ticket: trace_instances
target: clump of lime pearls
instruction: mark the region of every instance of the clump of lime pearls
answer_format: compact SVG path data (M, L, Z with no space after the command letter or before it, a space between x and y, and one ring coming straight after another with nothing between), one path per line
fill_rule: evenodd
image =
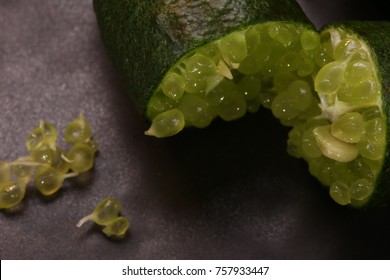
M0 161L0 209L16 207L22 201L25 196L27 185L35 186L40 193L45 196L49 196L58 192L63 185L65 180L69 178L78 176L79 174L91 170L94 164L95 155L98 149L98 145L92 137L92 132L89 123L82 113L65 127L65 142L72 146L66 151L57 145L57 130L53 125L43 120L30 132L25 143L26 147L29 152L27 156L19 158L13 161Z
M206 127L216 118L231 121L243 117L247 112L254 113L261 107L269 108L272 113L283 125L291 127L287 148L290 155L307 161L310 173L329 189L330 196L337 203L343 205L361 206L367 203L373 193L385 157L387 124L381 93L381 85L375 64L375 59L365 41L354 33L342 28L332 28L319 33L299 24L280 22L270 22L252 26L207 44L193 51L178 61L166 74L150 99L147 109L147 116L153 122L145 134L161 138L171 136L190 126L200 128Z
M108 197L102 200L95 208L93 212L84 217L77 223L76 227L81 227L85 223L89 221L93 221L98 225L103 226L102 232L109 237L123 237L127 231L129 227L129 222L127 218L120 215L121 205L119 201L113 198Z

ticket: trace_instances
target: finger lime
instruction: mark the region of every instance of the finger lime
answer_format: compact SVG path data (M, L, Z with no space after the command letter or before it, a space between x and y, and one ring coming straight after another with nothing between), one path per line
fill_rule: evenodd
M220 1L216 2L202 1L124 1L93 0L94 6L103 41L113 62L133 96L137 105L152 125L146 134L161 137L171 136L190 126L205 127L215 118L231 121L242 117L248 112L256 112L260 106L270 109L283 125L291 126L288 143L289 154L308 161L310 173L329 189L330 196L341 205L361 206L390 200L390 188L386 188L385 183L389 176L385 171L390 165L390 159L387 154L389 96L390 86L390 22L352 22L328 26L317 32L294 0Z

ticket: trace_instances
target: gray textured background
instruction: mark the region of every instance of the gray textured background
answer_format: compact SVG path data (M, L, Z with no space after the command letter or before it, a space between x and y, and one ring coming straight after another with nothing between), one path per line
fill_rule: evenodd
M55 124L62 137L64 126L82 111L90 122L100 148L95 167L89 178L68 183L54 198L45 199L32 188L17 213L0 212L0 259L299 259L390 258L390 229L389 208L377 213L362 213L337 206L315 180L309 176L304 162L289 157L285 152L286 130L266 111L229 123L215 122L209 128L188 130L174 138L160 140L143 136L147 125L135 110L112 68L101 43L90 0L0 0L0 159L11 160L26 154L24 142L29 132L41 118ZM97 203L107 195L120 199L123 205L122 213L131 220L132 226L126 238L120 242L106 239L97 227L87 224L79 229L74 226L78 220L92 210ZM348 18L368 19L385 17L385 11L371 1L363 6L351 1L299 1L318 27L327 22Z

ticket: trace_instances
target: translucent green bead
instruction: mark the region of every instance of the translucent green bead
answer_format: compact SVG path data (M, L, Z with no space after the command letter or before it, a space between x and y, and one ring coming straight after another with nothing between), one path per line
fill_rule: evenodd
M366 121L373 119L382 117L381 116L381 113L378 107L376 106L374 106L367 109L366 109L362 112L362 116L365 122Z
M370 62L367 62L359 60L357 61L352 61L347 64L345 71L345 80L347 84L352 85L356 85L372 77L372 70Z
M287 151L290 155L295 157L298 158L302 157L302 137L303 133L302 128L301 126L295 126L289 131L288 136L287 147Z
M209 75L206 79L206 86L205 93L206 95L220 84L225 78L224 76L218 73L217 74L211 75Z
M91 147L87 144L81 143L77 143L66 153L66 157L69 164L70 169L74 171L75 172L85 172L89 170L93 167L94 161L94 153Z
M359 153L365 158L371 160L381 160L384 156L386 145L386 128L385 121L381 118L376 118L371 120L370 120L365 123L365 127L366 133L358 144Z
M44 143L43 144L36 147L31 150L30 157L32 161L42 164L46 164L49 165L52 163L53 157L54 152L48 144Z
M51 162L51 166L57 170L59 172L64 174L68 172L70 167L70 163L69 162L65 160L63 156L66 154L60 147L56 147L56 149L53 154L53 157Z
M197 53L184 60L184 64L187 71L186 72L187 77L192 80L196 80L202 77L213 74L216 72L217 68L215 62L211 59L201 54ZM175 80L179 80L180 75L179 77L174 78Z
M190 93L195 94L203 93L206 91L207 87L207 77L205 76L201 76L198 78L194 78L187 75L184 76L185 80L185 91Z
M13 181L10 181L6 182L2 182L0 185L0 209L5 208L11 208L17 205L21 202L25 195L25 192L26 186Z
M297 66L297 74L302 77L308 76L312 74L313 73L315 69L315 65L312 59L305 57L301 57L301 58Z
M284 126L293 127L304 123L304 120L300 119L297 115L297 117L290 119L280 119L280 123Z
M102 230L105 235L109 237L113 236L118 237L122 237L127 231L129 227L129 222L127 218L123 217L117 217L111 222L102 229L104 230Z
M314 83L315 91L321 94L329 94L334 92L338 89L340 85L344 80L344 69L345 69L344 65L336 61L324 65L318 73L315 79Z
M356 40L350 38L346 38L342 40L341 40L339 44L336 47L334 51L334 56L335 60L344 60L350 56L354 52L359 48L361 47L360 43Z
M362 61L369 62L371 60L370 55L369 51L368 53L364 48L360 48L356 50L351 54L351 55L349 59L352 61Z
M301 112L310 106L312 101L312 96L310 86L305 81L297 80L289 85L286 91L279 94L273 100L271 108L273 113L277 118L285 120L290 120L298 116L300 112Z
M363 200L367 198L372 194L373 190L373 184L370 182L365 178L362 178L355 181L351 184L351 198L355 200Z
M117 218L119 214L121 209L121 205L120 202L116 199L108 197L108 198L103 199L95 208L92 213L91 213L84 217L78 222L77 227L78 227L82 226L85 222L90 221L92 221L99 225L107 225L111 223Z
M267 90L260 92L259 98L262 106L263 106L268 109L270 109L272 108L272 104L274 99L276 95L274 92Z
M54 149L57 137L57 132L54 126L51 124L45 121L41 120L38 126L33 129L30 133L26 142L26 145L27 149L31 151L33 149L38 147L44 143L48 145L53 149Z
M275 97L272 102L271 109L273 114L276 118L286 120L290 120L294 118L299 114L300 110L293 105L296 105L289 100L288 100L286 92L282 92L284 93L281 93L276 96Z
M262 69L266 62L270 60L273 52L273 48L271 44L264 42L255 47L253 51L241 62L239 66L238 71L246 75L251 75L257 73Z
M228 96L224 99L222 101L218 107L217 109L219 115L222 119L226 121L230 121L241 118L245 115L247 108L247 104L245 100L244 96L237 91L232 91L234 92L230 92Z
M300 62L300 57L298 53L294 52L287 52L286 54L282 56L279 60L279 67L280 71L288 71L292 72L296 70L297 69Z
M374 102L379 95L379 91L377 83L368 79L367 81L361 82L353 86L350 86L344 90L337 93L337 96L339 100L350 103L354 105L366 105L370 103Z
M98 204L98 206L94 209L93 214L94 212L94 222L100 225L106 225L112 222L119 214L121 209L121 205L119 201L117 199L111 198L106 198Z
M347 184L349 184L354 178L353 166L353 162L346 162L348 163L342 162L335 162L334 166L331 171L330 176L331 181L341 181Z
M331 134L335 137L342 141L349 143L358 143L365 132L364 122L361 114L357 112L349 112L339 118L339 119L332 123L331 128Z
M164 112L172 109L177 107L178 105L178 101L171 99L164 95L162 91L158 91L153 95L152 96L148 104L148 109L147 107L149 119L153 119L158 115Z
M293 31L289 29L286 25L275 23L273 23L269 25L268 34L272 39L286 47L290 45L294 42L296 36Z
M222 56L226 59L228 63L239 63L244 60L244 59L247 55L247 47L245 35L241 32L234 32L226 36L220 40L220 50L222 54Z
M329 124L329 120L325 118L321 118L316 116L316 117L311 118L307 120L304 126L305 131L306 130L320 126L325 126Z
M212 109L224 120L229 121L237 119L245 115L247 108L247 104L244 95L240 93L240 90L234 82L229 80L225 80L220 83L221 84L217 87L207 95L207 101Z
M321 157L310 159L308 159L309 169L309 173L313 176L318 178L319 175L322 169L321 169L324 159L324 158L322 155Z
M380 142L378 143L372 143L364 137L358 144L358 148L360 155L367 159L372 160L379 160L383 158L384 157L385 149L385 144Z
M41 193L46 196L52 195L53 194L57 192L61 187L63 183L64 179L64 177L62 173L51 167L42 167L38 169L38 170L34 175L35 186L36 186L40 193Z
M316 158L321 156L322 154L321 150L318 147L315 138L314 138L312 130L308 130L303 133L302 138L301 149L304 157L307 158Z
M285 91L291 83L298 79L297 76L290 72L278 72L273 78L273 86L276 92L277 91L278 92Z
M221 58L221 54L219 50L218 43L210 43L196 50L197 53L207 57L214 61L214 63L218 63L218 62Z
M345 205L349 204L351 200L351 196L350 191L348 185L341 181L336 181L331 184L329 192L331 197L332 197L335 202L341 205Z
M289 100L294 103L294 106L301 111L305 110L306 109L311 105L312 101L313 98L312 93L310 86L306 81L300 80L296 80L289 85L286 92L287 95Z
M149 129L144 133L147 135L154 136L159 138L172 136L180 132L184 128L185 124L185 119L183 113L178 109L172 109L157 115L154 119L153 117L152 123Z
M363 158L359 157L353 163L353 168L354 174L356 178L365 178L369 180L369 181L373 181L374 177L374 175L373 171L369 165Z
M33 174L33 168L32 166L28 166L21 164L15 164L17 165L13 165L12 170L14 176L15 176L17 183L18 183L22 185L27 185L27 184L30 180Z
M41 128L37 127L30 132L30 133L26 142L26 146L28 150L32 150L33 148L38 147L43 143L44 143L44 134Z
M257 99L247 101L247 111L250 113L254 113L258 112L259 108L260 110L261 105L261 101L259 97L255 98Z
M370 120L365 123L365 132L366 130L365 138L371 143L384 143L386 139L386 124L384 119L382 118L377 118Z
M319 47L320 45L320 38L319 33L313 30L304 30L302 33L300 40L301 40L301 45L304 50L313 50Z
M321 110L318 104L318 99L313 96L312 95L311 105L299 114L299 118L301 118L305 120L307 120L311 118L317 117L321 115Z
M245 33L246 42L247 46L248 54L250 55L256 48L259 45L261 37L261 33L259 32L258 28L254 27L250 27Z
M335 162L335 161L328 158L323 158L318 175L318 178L322 184L329 186L333 183L331 176L332 174L332 169L334 168Z
M332 62L333 61L332 52L333 48L331 44L329 43L324 43L326 44L322 44L318 49L315 49L313 60L315 63L317 65L321 67L322 67Z
M246 100L253 100L257 98L261 90L261 80L255 77L251 76L245 76L239 81L238 86L239 90L240 89Z
M207 102L199 97L195 95L189 94L185 94L182 99L179 105L178 109L183 113L186 123L189 123L196 127L200 128L204 128L210 124L212 120L212 116L209 112L209 106Z
M272 78L274 75L280 71L280 64L276 62L278 62L278 61L286 52L285 48L276 42L272 41L270 42L273 44L270 44L271 51L269 55L268 59L263 62L262 65L261 69L259 73L266 79L268 78Z
M371 170L374 175L375 176L376 176L381 172L383 164L383 160L382 159L376 160L371 160L364 158L362 158L366 164L370 167Z
M41 121L40 126L43 131L45 141L53 150L55 146L57 139L57 131L55 127L51 124L45 121Z
M90 138L91 138L92 134L90 126L86 119L82 113L80 113L80 115L75 119L68 124L65 129L65 139L66 143L71 144L73 144L85 142Z
M169 73L164 79L162 83L162 91L167 97L172 99L174 100L178 100L183 96L184 92L185 84L185 80L179 75L175 73Z

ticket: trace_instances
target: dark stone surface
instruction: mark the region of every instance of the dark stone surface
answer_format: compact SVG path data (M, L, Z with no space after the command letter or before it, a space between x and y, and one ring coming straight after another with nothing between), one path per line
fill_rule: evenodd
M0 159L11 160L26 154L24 142L29 132L41 118L55 124L62 137L64 126L82 111L90 122L100 149L95 168L86 182L71 181L52 199L44 199L32 187L18 212L12 213L0 211L0 259L345 259L390 258L390 231L389 208L375 213L365 213L340 207L331 201L326 192L308 173L306 164L287 155L285 151L287 131L266 110L229 124L217 121L208 128L188 130L174 138L160 140L144 136L147 125L136 111L121 85L104 51L99 35L90 1L70 0L0 0ZM124 215L130 218L132 225L128 236L122 241L108 240L92 223L76 229L77 221L92 210L101 199L110 195L121 200ZM346 18L350 19L385 18L384 11L371 1L351 7L352 1L308 1L300 1L311 19L319 26L330 21Z

